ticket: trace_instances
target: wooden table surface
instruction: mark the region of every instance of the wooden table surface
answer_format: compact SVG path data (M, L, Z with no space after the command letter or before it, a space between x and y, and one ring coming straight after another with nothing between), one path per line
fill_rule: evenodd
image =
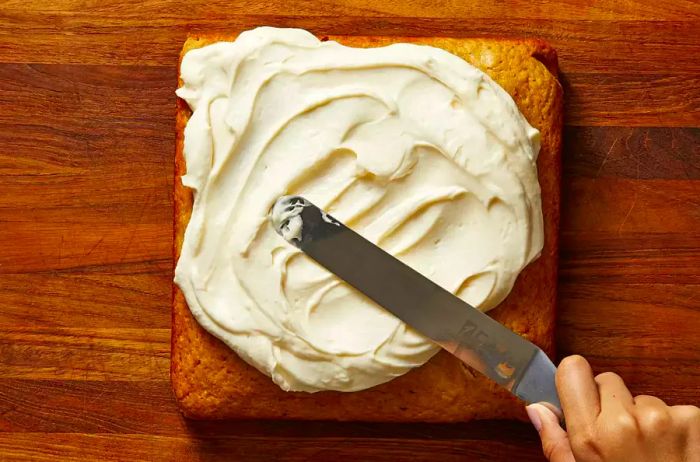
M146 0L130 4L109 0L0 0L0 301L0 460L331 460L542 460L536 433L527 424L488 422L454 425L392 425L273 422L194 423L179 416L168 382L169 360L174 122L177 53L188 32L228 32L259 25L298 26L319 33L410 35L541 37L558 49L566 99L559 321L557 335L560 354L581 353L590 359L596 371L613 370L623 375L635 394L653 393L672 403L700 403L700 13L700 3L692 0L505 1L235 0Z

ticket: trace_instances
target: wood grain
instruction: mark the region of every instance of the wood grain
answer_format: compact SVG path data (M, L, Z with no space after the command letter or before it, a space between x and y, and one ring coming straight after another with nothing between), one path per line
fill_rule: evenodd
M177 56L188 33L206 32L226 33L262 25L305 28L319 34L332 34L341 31L359 31L367 35L531 37L546 39L558 50L561 68L566 74L579 73L663 74L670 75L697 73L700 68L696 58L700 45L700 9L697 2L688 3L689 14L678 14L674 19L658 20L640 14L634 19L627 19L622 15L609 15L609 19L596 19L593 13L584 20L548 17L547 13L556 5L562 5L575 16L586 8L570 8L558 2L549 2L538 20L512 16L533 3L529 2L479 2L481 15L431 17L418 15L409 16L366 14L356 10L354 14L344 15L342 6L330 13L321 7L315 10L316 14L293 14L294 8L282 7L274 14L255 13L256 7L245 8L201 6L212 10L196 19L187 19L190 1L187 9L168 10L162 0L151 0L148 4L162 4L151 13L112 1L111 12L100 11L102 2L95 2L98 11L94 13L77 7L69 10L5 10L0 46L0 62L31 63L172 66L172 56ZM504 16L487 7L502 4L512 14ZM472 2L450 2L451 6L468 5ZM432 11L442 11L444 7L432 7ZM403 2L389 1L388 5L397 5ZM259 2L274 8L275 3Z
M401 2L390 2L378 3L371 0L326 0L311 2L287 2L283 0L260 2L253 0L241 0L233 6L227 0L191 0L185 8L177 8L182 4L174 0L140 0L138 10L115 0L87 4L81 0L57 0L48 4L40 2L27 2L23 0L4 1L4 10L23 16L29 13L66 15L78 11L82 17L91 18L96 17L138 21L144 23L150 18L157 18L184 23L204 20L213 20L215 16L226 18L236 16L241 13L277 15L282 12L293 15L318 17L335 11L339 16L396 16L442 18L499 18L532 19L541 18L586 20L623 19L665 20L694 18L700 20L700 7L691 0L659 0L652 3L641 0L632 0L622 3L611 0L582 3L577 0L566 0L554 3L543 0L520 2L488 2L477 4L466 2L443 2L437 7L429 0L417 0L408 4Z
M563 164L564 174L571 177L599 178L603 177L622 178L633 178L639 180L661 179L678 180L700 179L700 129L696 128L673 129L665 128L633 128L565 127L564 144L565 159Z
M442 461L486 460L507 459L517 450L519 462L542 461L539 449L528 448L522 449L522 441L464 440L456 444L452 441L384 437L358 438L349 439L345 437L319 438L294 437L290 438L238 437L233 435L215 438L193 436L167 437L132 435L116 435L64 433L44 436L38 442L34 433L7 433L0 435L0 450L5 456L7 461L55 461L55 454L62 454L62 460L72 461L99 460L136 460L154 460L155 453L159 460L220 461L224 454L227 460L269 460L295 462L314 461L332 461L353 459L359 454L372 454L372 460L392 462L397 460L432 461L437 453Z
M103 381L139 381L162 380L163 374L168 374L170 338L168 329L121 329L57 328L38 328L4 329L0 336L0 357L6 358L2 367L2 379L61 380Z
M50 270L28 273L3 274L0 278L2 286L0 293L0 303L4 307L0 312L0 329L17 328L64 327L117 328L155 328L166 329L170 327L171 261L168 257L136 263L126 263L102 265L76 265L64 270ZM79 262L85 259L79 255L73 259ZM26 290L29 288L41 288L41 290Z
M656 394L671 403L700 403L700 352L696 340L700 324L700 3L686 0L518 1L465 2L337 0L306 1L194 0L184 5L168 0L86 2L82 0L9 0L0 4L0 234L4 237L0 266L0 460L221 460L338 460L542 460L536 433L526 425L505 422L458 425L390 425L262 422L192 423L179 417L167 379L170 323L173 123L177 54L188 32L227 32L262 24L303 27L322 34L544 37L557 49L567 101L565 137L558 340L560 355L578 352L590 358L596 371L613 370L622 374L634 393Z

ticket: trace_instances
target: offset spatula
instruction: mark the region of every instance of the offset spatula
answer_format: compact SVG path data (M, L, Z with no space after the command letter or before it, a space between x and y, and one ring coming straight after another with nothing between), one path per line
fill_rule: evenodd
M473 368L479 371L528 403L541 402L549 403L561 414L561 408L554 381L556 367L541 349L441 287L362 237L300 196L283 196L276 202L271 215L273 226L280 235L320 264L403 321Z

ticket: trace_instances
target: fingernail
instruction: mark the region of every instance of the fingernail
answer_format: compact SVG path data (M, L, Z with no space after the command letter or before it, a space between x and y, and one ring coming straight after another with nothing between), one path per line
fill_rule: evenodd
M542 427L542 422L541 417L539 412L536 408L536 404L526 406L526 411L529 418L531 422L537 431L540 432Z

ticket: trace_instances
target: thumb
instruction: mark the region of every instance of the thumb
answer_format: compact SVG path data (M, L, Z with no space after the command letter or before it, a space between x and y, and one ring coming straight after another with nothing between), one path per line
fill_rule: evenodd
M575 462L574 458L566 431L562 429L556 416L550 409L541 404L532 404L526 407L527 414L540 436L545 457L551 462Z

